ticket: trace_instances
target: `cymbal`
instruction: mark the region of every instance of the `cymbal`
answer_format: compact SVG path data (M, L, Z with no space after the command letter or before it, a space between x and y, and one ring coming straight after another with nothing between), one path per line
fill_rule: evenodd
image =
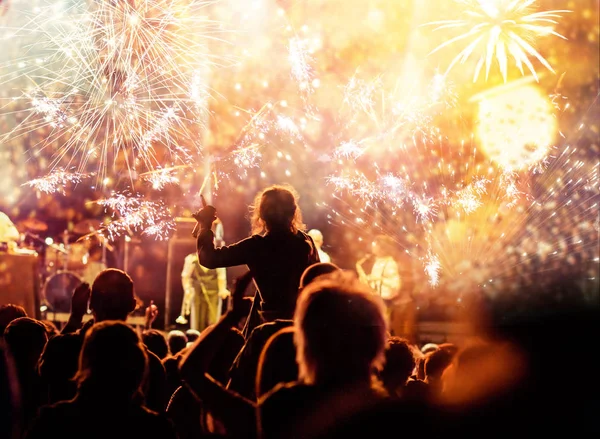
M58 252L64 254L68 254L68 251L64 248L56 244L49 244L48 247L49 248L53 249Z
M43 232L47 230L48 228L47 224L37 219L33 218L28 218L20 222L19 221L19 226L24 229L31 230L29 231Z
M83 235L91 233L96 231L100 229L102 223L98 220L92 219L86 219L76 224L73 229L73 233Z

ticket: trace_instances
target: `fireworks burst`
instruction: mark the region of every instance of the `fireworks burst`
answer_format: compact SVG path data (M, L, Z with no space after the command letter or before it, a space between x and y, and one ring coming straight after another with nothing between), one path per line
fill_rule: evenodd
M274 103L269 102L255 112L249 110L243 111L252 117L242 129L233 147L229 150L221 153L216 160L220 165L220 175L228 177L229 172L224 170L236 170L239 178L244 178L248 176L248 171L253 168L259 168L264 160L266 147L284 142L289 145L296 143L303 144L303 136L301 130L302 125L293 118L278 112L279 108L283 108L282 102ZM278 151L277 156L280 158L284 156L291 161L291 154Z
M418 222L425 223L429 222L433 219L437 212L436 204L433 198L429 197L421 197L415 196L412 200L414 211L416 217Z
M447 73L458 63L463 63L472 55L479 57L474 72L473 82L476 82L485 63L485 75L487 81L494 56L498 64L503 78L507 82L508 60L511 56L519 70L524 76L524 64L534 77L538 79L536 70L529 57L533 57L551 72L555 73L551 65L534 47L535 38L552 35L563 39L567 39L555 31L554 27L563 14L572 11L566 10L555 10L535 12L533 8L537 0L455 0L465 5L464 18L426 23L437 27L433 30L456 29L465 29L465 32L444 42L432 51L430 55L460 41L468 42L467 46L453 59L448 68Z
M58 192L64 194L66 186L70 184L77 184L90 177L92 175L76 172L71 172L60 169L56 169L44 177L42 177L28 181L25 185L32 187L41 192L47 193L49 194Z
M368 82L353 76L344 88L342 113L345 123L343 135L349 139L341 142L334 155L346 158L356 158L376 152L384 145L391 151L392 144L395 148L412 146L419 142L428 142L438 137L440 133L434 119L445 110L455 105L456 99L452 86L442 75L437 74L426 84L407 84L402 81L396 81L391 90L387 89L381 76Z
M310 49L310 41L294 37L289 42L289 52L288 57L291 67L291 72L292 78L296 81L301 92L306 95L313 92L312 81L314 75L314 71L311 62L313 61Z
M0 78L18 88L25 82L35 84L10 101L18 110L29 109L22 121L5 138L16 138L46 127L47 135L34 147L53 154L52 168L76 166L81 173L90 168L102 179L108 174L107 166L112 165L116 176L123 171L132 180L138 172L144 172L181 163L189 163L201 147L198 140L206 112L207 87L202 78L206 71L218 61L209 56L207 45L220 25L207 19L203 10L213 1L193 0L92 0L68 5L48 1L41 7L24 8L15 12L24 25L10 28L9 35L17 42L35 41L35 45L22 47L20 52L26 56L13 62L11 74Z
M441 266L438 256L431 252L431 249L426 256L425 261L424 268L429 280L429 284L433 287L437 286L439 283L440 274Z
M233 151L233 161L236 166L242 170L254 167L258 167L261 159L261 155L259 145L253 143L245 147L241 147Z
M163 190L166 186L179 183L179 178L176 173L179 168L168 168L166 169L161 169L143 174L140 175L142 178L144 180L151 184L154 190Z
M352 140L348 141L344 141L338 146L334 152L334 157L340 157L348 159L349 158L355 159L361 156L365 151L363 147L356 142Z
M175 228L175 224L169 211L163 202L146 200L139 196L132 196L128 194L119 193L107 198L96 201L96 203L111 211L113 217L112 221L101 229L100 233L111 240L126 233L141 230L143 235L152 236L159 240L166 239Z

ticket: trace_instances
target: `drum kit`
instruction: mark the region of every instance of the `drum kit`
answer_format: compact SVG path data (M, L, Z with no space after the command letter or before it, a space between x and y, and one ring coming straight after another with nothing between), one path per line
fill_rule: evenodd
M34 219L28 219L16 225L24 234L36 243L35 247L41 247L41 251L36 251L40 258L42 280L41 297L42 309L52 312L70 313L70 301L73 290L83 282L92 283L98 273L107 268L107 250L113 252L113 248L99 232L101 225L100 221L94 220L85 220L75 225L70 232L65 230L57 242L52 238L43 238L39 235L48 230L48 226L40 220Z

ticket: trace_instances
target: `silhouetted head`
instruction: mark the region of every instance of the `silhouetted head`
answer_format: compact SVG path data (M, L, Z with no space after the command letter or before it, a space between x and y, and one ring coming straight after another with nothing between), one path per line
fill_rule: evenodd
M262 234L275 231L283 231L295 233L304 228L301 211L297 203L298 196L295 190L290 186L279 186L275 185L268 188L257 195L251 208L253 213L252 220L252 225L253 233L258 234Z
M139 391L146 377L148 370L148 358L143 345L136 332L125 323L117 321L105 321L95 324L86 334L79 359L79 368L75 378L81 392L88 392L93 396L106 396L115 402L132 399Z
M320 230L315 229L311 229L308 233L308 235L312 238L315 245L319 250L323 244L324 238L323 240L323 235Z
M101 272L95 279L91 287L90 308L94 315L95 321L98 322L105 320L120 320L125 321L128 315L136 309L138 302L134 293L134 285L132 279L128 274L121 270L111 268Z
M455 353L451 350L440 348L428 354L424 364L424 369L426 380L429 382L437 381L441 379L444 372L452 363Z
M5 345L0 337L0 437L9 438L17 438L21 437L20 426L20 420L22 415L21 400L21 392L15 364L10 351Z
M416 363L412 347L406 339L397 336L393 336L388 338L385 356L386 361L383 369L380 375L384 384L388 390L392 391L400 387L404 386L414 370Z
M200 335L200 331L199 331L195 329L189 329L185 331L186 338L187 336L188 343L192 343L198 339Z
M3 336L5 328L7 327L9 323L18 318L23 317L27 317L27 314L24 308L21 306L13 304L6 304L0 306L0 338Z
M169 354L169 348L166 340L164 336L160 331L154 329L150 329L144 331L142 335L142 340L146 347L160 359L164 359Z
M60 332L56 325L52 321L48 320L40 320L41 323L45 326L48 338L49 339L54 336L59 334Z
M4 332L4 339L13 356L15 362L19 373L36 371L38 361L47 341L46 327L40 322L34 319L27 317L20 317L9 323Z
M288 327L280 330L271 336L265 345L260 356L257 370L256 381L256 395L258 399L280 383L291 382L298 380L298 366L296 362L296 349L294 343L294 327Z
M173 330L168 333L167 339L169 350L171 355L175 355L186 347L188 342L188 338L184 332L177 330Z
M428 354L426 353L432 352L438 349L438 344L432 343L426 343L426 344L422 346L421 351L424 354Z
M303 288L321 276L327 275L342 271L339 267L333 263L319 262L312 265L306 268L301 277L300 282L300 288Z
M219 382L227 382L229 379L229 370L245 342L244 336L238 328L232 327L228 329L227 333L215 354L209 368L208 373Z
M370 379L372 373L383 365L388 330L383 301L360 282L351 273L340 272L315 281L302 290L299 297L294 318L295 336L300 379L307 383L345 382Z

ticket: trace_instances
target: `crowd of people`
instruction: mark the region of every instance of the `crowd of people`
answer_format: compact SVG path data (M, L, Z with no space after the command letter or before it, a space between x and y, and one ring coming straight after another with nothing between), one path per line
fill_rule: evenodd
M417 345L390 326L386 301L351 271L344 270L330 262L321 262L314 240L305 232L295 193L286 187L270 187L257 196L252 223L253 235L233 245L216 247L212 227L217 209L208 205L196 213L198 262L208 268L244 265L249 270L235 280L229 307L217 322L202 331L164 333L151 328L159 310L148 306L144 330L127 325L128 316L140 306L131 277L122 270L111 268L100 273L91 284L83 283L72 292L69 321L62 328L28 315L19 305L5 304L0 309L0 436L8 438L83 437L98 438L307 438L382 437L397 433L422 437L457 436L461 437L600 433L595 417L600 406L597 356L593 349L599 307L566 300L561 307L532 308L523 313L501 315L475 300L468 310L473 323L471 336L459 343ZM572 285L565 279L560 288L567 294ZM253 285L254 298L245 292ZM89 309L93 318L84 322Z

